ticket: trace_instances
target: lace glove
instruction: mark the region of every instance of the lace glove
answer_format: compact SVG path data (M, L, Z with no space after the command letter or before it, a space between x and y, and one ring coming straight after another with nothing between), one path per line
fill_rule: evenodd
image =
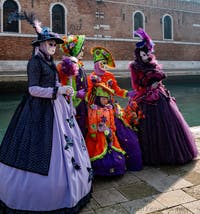
M78 91L76 95L77 98L84 99L86 94L86 93L85 89L82 89Z
M126 95L126 97L130 97L131 98L135 96L135 91L133 89L132 91L128 91Z
M69 96L73 96L74 95L74 91L72 87L70 86L60 86L58 89L57 93L59 94L63 94Z

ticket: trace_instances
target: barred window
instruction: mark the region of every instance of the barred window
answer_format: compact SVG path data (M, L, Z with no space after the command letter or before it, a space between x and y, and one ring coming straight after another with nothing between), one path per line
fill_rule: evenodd
M164 31L163 33L164 39L172 39L172 29L173 31L172 24L172 17L168 15L165 15L163 19L163 31Z
M3 7L3 31L6 32L19 32L19 21L13 21L10 23L8 22L8 18L10 14L10 13L18 11L18 6L16 2L12 0L8 0L4 2Z
M60 5L56 4L58 5L53 6L52 11L52 28L53 32L55 32L59 34L65 34L65 13L64 8Z
M136 12L133 17L134 21L134 29L133 27L134 31L138 29L139 28L143 28L144 30L144 17L142 13L140 12Z

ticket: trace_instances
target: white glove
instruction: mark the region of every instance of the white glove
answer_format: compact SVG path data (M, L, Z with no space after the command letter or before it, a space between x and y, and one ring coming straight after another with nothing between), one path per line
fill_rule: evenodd
M73 96L74 95L74 91L72 87L70 86L62 86L58 88L58 92L56 93L60 94L64 94L68 96Z

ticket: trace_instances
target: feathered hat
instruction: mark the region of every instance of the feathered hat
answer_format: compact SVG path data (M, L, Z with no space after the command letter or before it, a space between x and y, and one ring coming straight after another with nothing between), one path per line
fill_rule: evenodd
M64 43L60 45L60 50L67 56L73 56L77 57L77 55L81 52L85 39L85 35L71 35L67 36L63 36Z
M110 88L104 83L96 83L95 86L96 87L96 91L95 95L97 96L110 97L112 95L114 95L114 90Z
M9 22L20 20L26 20L28 23L32 25L35 30L37 34L37 39L32 42L33 47L34 46L38 46L40 42L46 41L49 40L56 40L54 41L58 44L62 44L63 42L63 41L59 36L57 33L52 32L52 31L50 28L46 27L41 27L41 22L36 18L34 13L29 13L29 14L25 11L24 11L20 13L16 12L14 12L9 15Z
M140 36L139 37L143 40L141 41L136 43L136 47L140 49L144 48L146 46L149 52L152 52L150 53L154 52L154 45L155 45L148 34L141 28L138 28L135 32L134 30L134 35Z
M111 53L105 48L103 47L98 47L100 46L92 48L90 52L93 56L94 63L98 61L105 60L107 64L107 66L111 68L115 68L115 63Z

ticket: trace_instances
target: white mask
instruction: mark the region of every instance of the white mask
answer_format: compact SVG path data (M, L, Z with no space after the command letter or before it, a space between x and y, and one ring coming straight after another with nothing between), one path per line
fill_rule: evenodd
M48 57L54 55L56 50L56 42L53 40L46 40L48 41L41 42L40 45L39 49L45 53Z
M149 58L149 54L144 52L145 51L140 51L140 56L143 62L145 63L149 61L148 58Z
M56 50L56 42L53 40L49 40L45 42L47 47L47 51L50 56L54 55Z

